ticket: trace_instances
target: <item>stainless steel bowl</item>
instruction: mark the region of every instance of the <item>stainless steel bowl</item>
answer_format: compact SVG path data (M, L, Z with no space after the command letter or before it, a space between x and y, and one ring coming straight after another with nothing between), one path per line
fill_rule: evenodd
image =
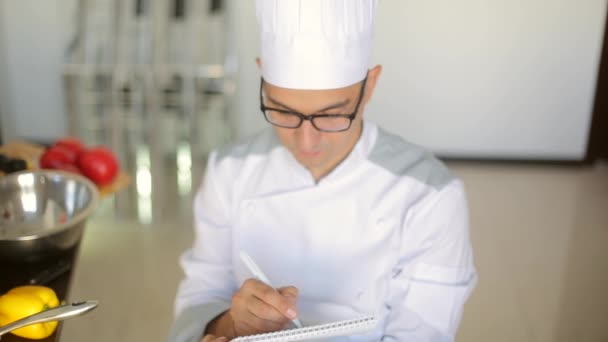
M87 219L96 207L99 197L97 188L90 180L75 174L52 170L42 170L38 171L27 171L0 177L0 259L19 261L35 261L68 250L76 245L81 237Z

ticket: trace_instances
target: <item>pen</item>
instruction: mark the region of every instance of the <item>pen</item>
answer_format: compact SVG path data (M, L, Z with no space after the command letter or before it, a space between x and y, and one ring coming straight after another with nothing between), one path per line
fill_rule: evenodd
M259 267L248 254L243 251L240 252L240 257L244 264L257 279L272 287L273 287L268 279ZM302 328L303 326L299 320L296 318L292 321L298 328Z

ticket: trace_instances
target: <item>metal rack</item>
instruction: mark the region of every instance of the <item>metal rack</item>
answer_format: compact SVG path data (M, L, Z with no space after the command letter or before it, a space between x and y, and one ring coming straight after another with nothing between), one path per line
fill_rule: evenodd
M123 166L136 175L135 198L149 197L149 201L126 211L146 210L151 218L165 216L167 208L166 194L177 188L180 195L188 195L192 189L192 180L200 176L206 155L215 147L231 141L234 132L230 96L235 88L232 75L235 71L226 69L223 29L225 22L220 1L197 0L80 0L75 36L69 58L71 62L64 66L63 74L65 99L69 133L80 137L89 144L103 144L114 148ZM175 180L176 184L167 184L166 179ZM119 207L130 207L125 203L119 203Z

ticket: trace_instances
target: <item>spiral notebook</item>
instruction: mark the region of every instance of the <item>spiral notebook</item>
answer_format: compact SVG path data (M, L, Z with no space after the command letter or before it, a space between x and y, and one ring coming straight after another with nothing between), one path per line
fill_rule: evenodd
M234 342L281 342L300 341L341 336L346 336L365 333L370 331L377 325L378 321L376 317L372 315L356 319L347 320L294 329L290 329L271 333L269 333L239 337L230 341Z

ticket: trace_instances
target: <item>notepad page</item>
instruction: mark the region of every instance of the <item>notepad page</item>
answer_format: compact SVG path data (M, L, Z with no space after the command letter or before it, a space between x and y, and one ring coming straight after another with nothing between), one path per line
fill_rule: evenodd
M365 333L371 330L377 325L378 321L374 316L367 316L365 317L306 327L286 330L270 333L246 336L239 337L231 341L236 342L284 342L310 340L340 336L346 336Z

